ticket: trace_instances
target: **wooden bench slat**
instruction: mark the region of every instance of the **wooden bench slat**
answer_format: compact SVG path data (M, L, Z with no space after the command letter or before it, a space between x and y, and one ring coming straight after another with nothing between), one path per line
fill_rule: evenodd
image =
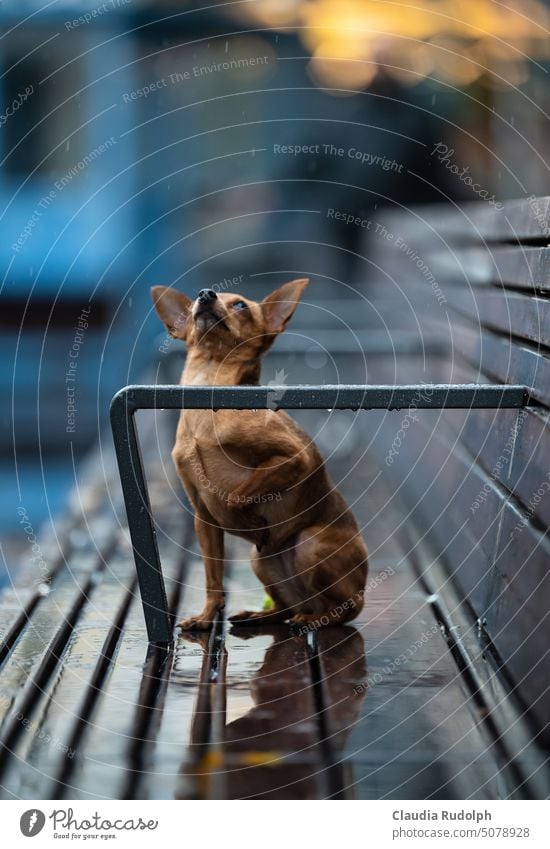
M449 573L460 589L463 597L469 600L506 663L507 669L517 682L521 681L521 693L525 703L530 705L541 729L546 725L542 715L550 709L550 692L540 682L550 677L550 655L546 651L545 599L548 592L548 544L543 535L530 527L526 516L511 503L505 492L444 437L441 428L428 433L421 421L418 432L412 432L399 458L401 471L416 462L414 474L409 479L407 489L411 520L424 531L428 530L437 555L447 563ZM519 646L519 636L525 642L520 657L540 658L540 664L522 666L511 651L512 645ZM511 612L518 618L513 630L507 630ZM501 553L512 529L517 528L504 554ZM522 515L527 527L519 531ZM422 460L416 461L425 448ZM478 499L480 505L471 511ZM540 733L547 739L547 730Z
M87 597L93 586L91 575L104 567L104 556L113 547L112 539L107 542L107 548L98 558L91 555L78 558L78 570L70 577L66 571L56 580L51 591L33 611L31 621L19 638L0 672L0 682L5 692L10 694L10 699L0 703L0 728L2 735L15 732L15 719L29 697L34 675L39 675L41 681L47 681L66 646ZM49 671L41 670L45 653L50 650L52 667ZM2 754L2 761L10 755L5 749Z
M359 715L350 725L344 751L344 759L353 769L351 792L360 798L464 798L477 791L480 798L496 797L498 793L494 762L488 752L484 757L478 757L485 749L481 732L464 696L460 676L451 658L437 622L408 559L394 562L393 571L372 590L359 627L365 639L367 670L366 685ZM387 506L386 513L394 527L393 539L399 535L396 529L403 517L395 507ZM385 493L376 500L391 505L392 490L380 478L380 485ZM370 577L376 581L377 571L375 566Z
M40 797L44 792L45 777L52 779L61 772L66 760L71 765L74 757L78 755L79 738L71 731L76 725L83 727L83 694L91 687L92 673L103 649L106 630L125 600L128 590L117 581L106 581L101 584L99 591L91 596L63 658L63 667L49 687L45 689L40 701L35 734L21 753L22 761L17 761L11 768L9 777L10 785L17 787L28 797ZM93 696L100 698L100 691L94 686ZM107 657L104 664L108 670L109 665ZM53 799L59 795L51 793Z
M502 201L502 209L496 209L493 205L474 201L456 205L446 204L419 205L407 210L384 210L380 215L380 220L394 232L402 233L405 239L415 237L426 242L434 241L438 234L450 242L509 241L538 242L549 241L548 236L550 232L550 197L529 198Z
M525 385L529 388L532 396L546 406L550 406L550 359L532 349L478 328L472 324L457 319L452 322L452 339L455 353L459 353L469 363L480 372L490 377L497 382Z
M457 438L472 455L470 463L477 463L495 480L514 494L523 505L543 524L550 525L550 494L543 492L537 493L548 472L548 457L550 453L550 426L546 409L528 408L524 410L447 410L439 412L415 411L414 415L424 423L426 429L440 428L443 423L454 432ZM478 374L474 369L456 358L452 364L452 370L443 376L441 370L444 363L428 361L426 371L420 371L412 361L398 363L398 380L407 383L421 376L425 380L431 382L446 379L454 383L473 382ZM394 433L399 429L400 418L398 412L390 419L385 413L380 417L385 423L385 428ZM377 364L373 379L388 380L391 366ZM385 444L382 453L386 456L390 446ZM514 437L514 429L519 422L519 432ZM370 420L374 413L369 413Z
M527 294L545 293L550 290L550 251L549 247L503 246L491 246L482 247L467 247L448 250L441 248L421 253L432 270L445 293L466 286L481 288L495 286L513 290L525 290Z
M534 410L500 411L496 413L489 411L473 411L465 415L447 413L445 420L472 454L472 462L479 463L486 472L506 489L513 493L527 511L546 527L550 527L550 495L547 491L548 481L550 446L550 427L546 416Z
M462 314L487 328L493 328L513 336L546 346L550 346L550 301L539 298L531 298L516 294L500 292L478 292L452 291L448 299L451 306Z
M550 522L548 463L550 444L547 409L550 405L550 303L546 297L550 289L550 197L507 202L499 212L488 204L444 205L394 212L382 219L406 247L396 251L396 241L370 237L370 255L383 274L401 282L416 313L421 334L429 338L447 336L450 350L446 358L388 362L380 369L404 381L426 380L518 382L530 387L537 408L515 411L468 411L416 412L399 443L397 455L387 470L405 496L413 539L424 535L436 558L445 563L438 580L448 575L461 598L465 598L482 626L480 636L493 641L491 650L503 665L503 681L513 682L532 723L548 746L547 714L550 707L548 688L550 665L543 631L550 593L547 574L548 544L542 531ZM383 464L401 423L388 418L373 447ZM446 300L435 309L427 287L426 268L433 274ZM368 379L378 379L379 366L375 362ZM522 530L505 546L519 521ZM392 329L391 308L384 313ZM381 286L373 299L382 298Z

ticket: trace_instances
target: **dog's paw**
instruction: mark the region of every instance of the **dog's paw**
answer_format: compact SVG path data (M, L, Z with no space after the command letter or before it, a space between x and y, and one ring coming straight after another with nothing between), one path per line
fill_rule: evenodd
M290 611L275 608L267 611L243 611L230 617L229 620L234 627L239 628L250 626L258 626L279 624L287 620L290 615Z
M319 628L323 626L323 624L329 624L326 622L322 622L322 618L326 620L329 617L318 614L297 613L291 618L290 623L298 625L315 625L315 627Z
M201 615L190 617L179 622L177 626L183 630L196 630L205 631L211 629L214 620L207 618L201 614Z
M244 624L249 624L252 622L260 620L265 619L265 615L263 612L255 611L250 611L246 610L231 616L230 615L229 620L233 625Z
M250 611L246 610L228 617L230 622L239 621L243 620L244 621L257 616L261 614L256 611Z

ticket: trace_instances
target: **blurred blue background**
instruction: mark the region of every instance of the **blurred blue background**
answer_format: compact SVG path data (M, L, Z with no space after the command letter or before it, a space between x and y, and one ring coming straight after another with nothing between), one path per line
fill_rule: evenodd
M527 151L532 140L541 147L542 120L518 93L518 87L543 106L548 101L545 50L536 32L521 31L523 62L514 47L492 52L488 38L501 33L446 32L442 25L419 27L421 11L397 15L391 4L313 2L208 4L126 1L32 3L21 0L0 4L0 148L2 384L0 479L4 494L0 526L7 561L26 543L16 510L23 505L34 528L63 509L79 460L107 427L109 399L120 386L158 373L162 328L150 308L150 285L174 285L191 295L204 286L237 284L250 297L296 273L315 278L318 291L352 298L353 287L365 285L368 257L357 257L361 231L330 218L329 208L364 217L380 205L476 198L431 152L442 139L485 185L499 197L540 193L547 166ZM393 164L374 166L347 155L350 147ZM509 127L521 120L523 147ZM472 16L490 8L487 2L472 4ZM485 71L493 63L504 86ZM510 120L494 124L494 108ZM346 150L344 157L326 151L332 146ZM498 167L499 152L510 167Z

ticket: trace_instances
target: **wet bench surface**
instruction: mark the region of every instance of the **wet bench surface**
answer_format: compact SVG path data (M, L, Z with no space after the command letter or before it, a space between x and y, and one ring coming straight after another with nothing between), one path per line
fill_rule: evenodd
M301 632L285 624L257 629L231 628L222 616L210 634L178 634L171 650L148 645L113 453L107 443L83 471L72 512L58 526L58 539L44 542L44 558L51 566L52 576L35 575L27 565L0 601L0 622L3 638L0 674L0 782L3 798L494 798L547 794L544 757L535 747L488 660L480 655L464 664L462 647L475 637L475 627L450 599L431 599L415 562L430 552L410 547L402 531L408 519L381 471L381 463L359 459L368 442L368 428L380 427L376 415L358 414L356 448L332 456L329 469L356 513L369 547L371 559L365 609L351 625ZM188 508L172 471L170 455L174 418L170 413L139 414L144 453L170 607L177 619L197 611L203 601L204 579ZM248 566L248 547L231 538L227 558L227 613L263 605L263 590ZM335 445L331 414L303 414L306 428Z
M26 565L16 570L17 583L0 597L0 791L5 798L344 798L443 799L546 798L550 795L547 744L546 608L548 503L535 502L506 562L527 561L531 546L535 568L523 569L510 581L496 543L507 535L507 521L527 505L547 466L548 412L528 410L507 470L495 464L518 413L509 411L424 411L407 433L390 468L385 462L405 413L321 411L295 414L328 459L329 472L354 510L369 547L370 567L365 608L353 624L305 632L282 626L235 630L221 617L210 634L178 634L170 651L148 645L114 455L109 437L82 470L70 510L56 525L56 535L40 542L49 576ZM512 381L532 386L535 397L548 408L547 232L522 204L511 204L505 218L487 217L486 207L475 207L475 225L493 245L491 253L465 241L462 220L435 212L434 231L455 242L459 263L449 267L449 253L426 243L426 224L399 218L392 229L429 260L447 300L442 303L403 253L384 243L374 255L384 273L366 289L367 301L323 280L308 304L303 304L263 368L264 383L301 383L387 383ZM137 414L170 606L175 621L201 609L205 581L189 512L169 459L176 417L161 412ZM249 568L247 545L227 539L227 614L263 604L264 592ZM487 485L487 509L463 521L482 486ZM387 275L404 289L411 314L399 302ZM444 354L449 342L447 306L453 319L453 359ZM510 234L497 230L504 220L524 246L510 245ZM548 222L549 199L543 199L544 222Z

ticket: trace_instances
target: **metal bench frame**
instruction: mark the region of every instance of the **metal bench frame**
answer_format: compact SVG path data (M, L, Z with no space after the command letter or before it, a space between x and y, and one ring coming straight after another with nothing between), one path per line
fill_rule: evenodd
M419 409L450 409L523 408L533 403L528 388L520 385L470 384L463 385L443 384L419 384L413 385L240 386L226 387L163 385L135 385L122 388L111 401L111 424L148 635L150 643L166 645L173 641L173 626L170 618L155 529L141 453L135 413L142 409L231 409L236 410L281 409L370 410L374 409L397 410L413 406Z

